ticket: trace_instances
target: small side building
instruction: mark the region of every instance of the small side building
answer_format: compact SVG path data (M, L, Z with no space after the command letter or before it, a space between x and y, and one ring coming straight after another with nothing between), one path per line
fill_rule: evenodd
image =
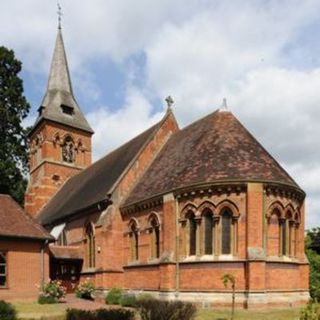
M39 293L38 285L44 280L49 279L49 266L48 243L54 239L39 225L33 221L31 217L25 213L21 207L8 195L0 194L0 295L0 300L10 300L31 298L35 298Z

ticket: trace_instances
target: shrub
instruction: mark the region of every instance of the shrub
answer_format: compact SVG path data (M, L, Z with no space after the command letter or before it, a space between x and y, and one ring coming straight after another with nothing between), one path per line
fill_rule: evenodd
M300 314L300 320L320 320L320 306L318 303L314 303L310 301L307 305L307 306L301 309Z
M97 318L95 316L94 312L90 311L75 309L67 309L66 314L67 312L66 319L67 320L96 320Z
M93 299L93 295L95 291L95 287L94 284L87 280L83 281L85 282L80 283L77 287L75 291L77 297L79 298L92 300Z
M38 299L38 303L42 304L51 303L57 303L61 298L65 297L66 293L66 288L62 286L60 281L56 280L52 281L47 282L49 283L43 283L40 287L40 293Z
M104 309L100 309L96 311L97 320L134 320L135 316L134 312L130 310L123 309L119 308L121 309L108 309L110 310Z
M52 304L57 303L57 300L53 297L51 296L39 295L38 299L38 303L41 304Z
M123 290L119 288L112 288L108 293L105 300L106 304L117 305L119 304L121 296L122 296L123 292Z
M138 301L141 300L155 299L155 298L152 294L148 293L142 293L138 295L137 299Z
M142 320L190 320L194 318L196 312L196 308L193 304L185 302L179 301L165 301L154 299L144 299L146 300L139 299L137 303L139 309L140 315Z
M6 302L2 300L0 302L0 319L13 320L17 319L16 315L16 311L12 304Z
M122 295L119 301L120 305L124 307L136 307L137 301L137 300L136 296L132 293L128 293L130 292L122 294Z
M66 320L134 320L134 312L130 310L120 309L111 309L109 310L105 309L101 309L93 311L89 311L74 309L67 309L67 315Z

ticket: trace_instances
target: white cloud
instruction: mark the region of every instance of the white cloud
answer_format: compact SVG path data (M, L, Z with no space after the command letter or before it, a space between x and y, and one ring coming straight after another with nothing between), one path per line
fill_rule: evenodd
M95 133L93 137L94 159L96 160L148 128L160 119L164 115L161 113L151 114L152 107L140 92L135 88L128 88L125 104L121 109L114 113L107 108L101 107L97 110L86 115L87 119L94 129Z

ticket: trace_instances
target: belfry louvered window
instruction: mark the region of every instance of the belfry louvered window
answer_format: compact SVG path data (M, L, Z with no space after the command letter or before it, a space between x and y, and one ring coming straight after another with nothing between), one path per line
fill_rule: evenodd
M204 215L204 252L207 256L208 255L213 253L213 220L212 213L210 212L206 212Z
M222 214L221 217L221 253L224 254L231 254L232 252L231 243L232 245L232 216L229 210L225 209Z

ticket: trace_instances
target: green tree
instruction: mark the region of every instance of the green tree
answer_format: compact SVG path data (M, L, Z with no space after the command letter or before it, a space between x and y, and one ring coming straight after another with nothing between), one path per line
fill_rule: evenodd
M310 274L309 279L310 295L313 300L320 301L320 256L316 251L319 247L320 228L313 228L312 230L308 230L307 234L305 238L305 251L309 261L310 265Z
M223 283L225 288L227 288L229 282L230 284L231 282L232 294L232 303L231 316L231 320L235 319L234 318L235 304L235 288L236 282L235 277L231 274L224 274L222 278Z
M0 45L0 193L10 194L15 199L22 204L27 182L25 175L27 171L27 162L28 158L27 143L27 130L23 128L22 121L28 114L30 106L23 94L23 81L18 75L21 70L22 63L16 59L13 51Z

